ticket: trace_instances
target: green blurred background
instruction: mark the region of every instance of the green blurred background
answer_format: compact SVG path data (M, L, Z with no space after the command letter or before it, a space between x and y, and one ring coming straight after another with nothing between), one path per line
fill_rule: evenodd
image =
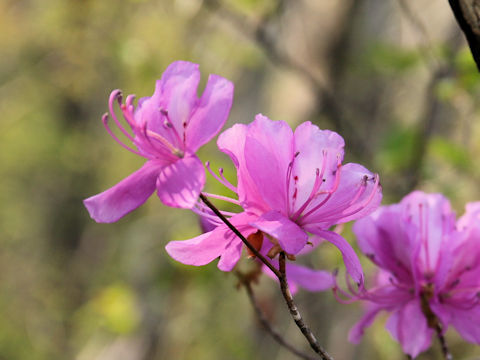
M210 72L232 79L236 86L235 101L227 127L236 122L250 122L256 113L288 121L293 127L306 119L341 133L347 141L347 161L358 161L380 174L384 190L384 203L395 202L414 188L447 194L460 215L466 201L480 200L480 125L478 121L479 75L446 1L416 0L353 0L331 1L303 0L116 0L1 0L0 9L0 360L74 359L83 360L214 359L294 359L292 355L280 347L260 328L244 291L236 288L236 276L219 272L214 263L197 269L173 262L163 249L169 240L193 237L200 233L196 217L187 211L164 208L156 198L113 225L96 224L85 211L81 200L106 189L141 166L142 159L122 149L105 132L99 118L107 109L108 94L115 88L147 97L153 92L155 81L172 61L182 59L199 63L204 82ZM330 292L314 294L300 292L297 297L302 312L321 342L336 359L404 359L400 349L384 329L384 318L370 329L359 347L347 343L346 334L362 313L361 305L337 305ZM308 347L288 315L275 282L262 278L255 290L260 304L274 325L294 344L308 351ZM449 331L446 336L456 359L479 359L480 350ZM326 245L305 261L316 268L332 269L342 264L337 253ZM232 165L210 145L201 150L201 158L216 167L225 166L227 177L234 178ZM440 358L436 341L433 349L418 358L423 360ZM223 191L210 177L211 191ZM354 242L348 226L343 235ZM362 259L369 274L373 269Z

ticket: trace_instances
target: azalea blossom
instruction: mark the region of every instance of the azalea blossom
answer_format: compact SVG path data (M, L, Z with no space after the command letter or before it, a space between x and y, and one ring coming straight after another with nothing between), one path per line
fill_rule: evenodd
M440 194L427 194L417 191L407 196L398 204L382 207L371 215L356 222L353 229L358 238L359 245L363 253L380 268L375 287L368 291L354 291L353 298L366 300L368 305L365 315L352 329L349 336L350 341L358 344L367 326L371 324L379 312L384 311L391 313L386 325L393 338L400 343L404 352L414 358L431 345L432 337L435 331L444 333L449 325L454 326L463 338L471 342L480 343L480 202L467 204L465 215L455 223L455 215L451 208L448 200Z
M344 141L337 133L320 129L309 122L302 123L294 132L286 122L271 120L262 115L258 115L250 125L237 124L220 135L217 143L221 151L229 155L237 170L237 186L230 184L223 176L222 170L219 177L211 171L214 176L238 196L238 200L211 194L206 195L239 205L244 211L237 213L224 213L233 225L259 250L272 258L281 251L285 251L291 260L307 246L310 234L334 244L341 252L348 271L354 280L360 283L363 279L363 273L357 257L348 242L339 235L328 230L332 225L360 218L374 211L381 201L381 189L378 177L360 165L351 163L342 165ZM240 259L243 245L240 239L213 215L205 205L198 203L194 210L201 215L212 219L217 225L214 230L187 241L171 241L165 249L175 259L183 263L193 265L205 265L220 256L218 267L224 271L230 271Z
M122 142L110 128L108 122L108 113L103 116L102 121L108 133L123 147L147 160L141 168L108 190L83 201L94 221L105 223L114 222L144 203L156 189L161 201L168 206L184 208L190 208L194 205L205 182L205 171L202 163L195 154L199 148L214 137L223 126L228 116L233 100L233 83L217 75L210 75L202 96L198 99L197 92L200 76L197 64L184 61L176 61L170 65L156 83L154 95L139 100L137 108L133 105L134 95L129 95L123 105L121 90L115 90L110 94L109 105L110 114L119 130L128 141ZM124 127L115 114L114 109L115 101L119 106L129 130Z
M321 270L314 270L302 265L286 262L286 275L290 290L293 295L301 288L314 292L322 291L330 289L335 285L335 278L332 272ZM263 233L258 231L249 237L249 242L253 244L263 254L267 254L274 245L266 239ZM199 223L203 232L208 232L213 230L218 226L222 224L217 221L220 219L210 219L203 216L199 216ZM305 255L309 253L320 243L325 241L316 236L309 237L309 244L296 255ZM278 281L277 276L264 264L257 259L263 273L272 279ZM272 259L271 261L273 266L278 269L279 267L278 260ZM247 248L248 255L254 258L254 254Z

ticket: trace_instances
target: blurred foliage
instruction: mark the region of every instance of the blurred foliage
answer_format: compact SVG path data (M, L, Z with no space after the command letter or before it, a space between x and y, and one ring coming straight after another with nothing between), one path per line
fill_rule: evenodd
M0 114L0 203L0 360L76 359L83 360L218 359L292 359L291 355L274 343L257 322L244 292L236 289L236 277L218 271L214 263L197 269L174 262L162 249L169 240L190 238L199 234L198 220L192 213L163 207L155 197L114 225L95 224L82 206L82 200L111 186L141 166L142 160L120 148L104 131L100 118L107 108L108 93L115 87L142 97L152 94L155 82L167 65L178 58L200 63L203 85L209 73L216 73L235 81L236 96L229 123L251 121L256 113L279 114L293 125L310 119L323 128L341 130L347 144L346 157L363 163L381 175L386 203L397 200L411 190L410 183L423 190L447 193L460 214L465 202L479 199L480 133L478 118L479 77L466 46L450 40L457 29L446 4L410 0L431 36L427 44L392 0L360 0L340 2L291 1L265 0L224 0L216 8L207 0L48 0L5 0L0 3ZM338 359L404 359L379 320L368 332L360 346L347 345L346 334L361 314L360 305L347 306L336 303L330 293L310 294L299 292L298 303L324 345ZM292 343L309 350L287 314L275 283L264 276L255 288L258 299L271 321ZM341 270L341 257L333 247L325 244L301 262L316 268ZM213 170L223 166L226 178L235 183L234 166L211 142L200 151L200 158L211 162ZM450 331L447 337L457 358L471 358L479 351ZM274 56L253 28L239 26L230 15L257 26L266 18L265 34L281 56ZM326 79L322 85L335 96L337 111L324 102L311 80ZM428 88L437 62L449 70ZM209 176L207 191L232 195ZM437 347L419 357L423 360L438 358ZM351 226L346 225L343 235L354 242ZM430 46L435 61L424 58L424 50ZM247 269L251 263L244 258L239 266ZM365 259L367 275L374 269ZM425 119L431 104L435 110ZM236 210L219 203L226 210Z

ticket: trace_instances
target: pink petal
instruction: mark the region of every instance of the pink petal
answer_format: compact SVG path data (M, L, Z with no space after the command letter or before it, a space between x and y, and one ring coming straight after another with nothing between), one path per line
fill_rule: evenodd
M169 255L176 260L185 264L199 266L204 265L221 256L218 266L222 271L230 271L239 260L243 242L225 225L220 225L210 232L201 235L193 239L182 241L172 241L167 244L166 249ZM254 217L245 213L241 213L230 218L230 222L246 237L258 230L247 225Z
M234 235L232 234L233 239L222 254L218 263L217 267L222 271L228 272L231 271L240 259L242 254L243 242ZM244 232L244 236L249 236L248 232Z
M428 327L427 321L422 312L420 304L418 300L414 300L399 309L392 314L387 321L386 327L396 341L400 343L404 352L414 358L420 353L429 348L432 338L433 330Z
M231 241L225 238L225 229L218 229L198 236L190 240L178 241L172 241L167 244L165 248L168 254L175 260L187 265L201 266L211 262L222 254Z
M374 304L369 304L367 310L363 316L350 330L348 335L348 339L351 343L358 344L363 336L366 328L370 326L373 322L378 314L383 308Z
M349 243L341 236L333 232L321 230L317 228L313 227L309 227L305 229L310 232L323 238L338 248L342 255L343 260L345 264L347 271L354 281L358 284L363 284L364 278L362 267L358 258L355 252Z
M324 170L322 176L324 180L319 190L330 189L335 181L335 172L337 168L338 161L343 159L344 151L344 139L336 133L328 130L320 130L317 126L313 125L309 122L304 122L296 128L294 135L295 151L298 154L294 161L292 176L297 180L290 182L291 187L290 194L294 193L294 188L298 189L295 201L295 206L292 212L296 210L307 200L310 195L315 182L315 176L317 169L320 171Z
M222 77L215 75L210 75L204 92L190 120L186 129L186 140L187 148L193 152L213 138L220 130L228 117L233 100L233 95L234 87L232 83Z
M205 173L202 162L195 156L187 156L163 168L156 183L158 196L165 205L173 207L184 208L192 208L196 202L201 191L205 183Z
M411 222L416 226L418 235L416 238L420 247L420 251L416 260L416 265L421 273L435 274L442 249L447 238L443 234L448 234L454 231L455 221L455 215L451 208L448 200L442 194L428 194L418 191L414 191L405 197L401 202L404 212L403 219L411 218ZM428 237L428 241L423 240Z
M395 274L395 277L405 283L413 283L412 259L416 243L416 230L414 226L403 220L401 212L401 206L397 204L382 207L371 215L355 222L353 226L353 231L355 234L360 248L365 255L376 264L383 269Z
M320 291L324 291L332 288L335 284L334 276L331 272L318 270L313 270L303 266L292 264L288 264L288 268L286 269L288 281L293 282L305 289L314 292Z
M200 74L197 64L184 61L177 61L169 65L163 74L161 79L156 82L155 92L150 98L142 99L135 113L135 121L140 125L146 122L148 129L159 134L174 146L182 151L185 150L183 142L183 137L185 125L189 120L192 112L198 103L197 90L198 84L200 80ZM169 126L165 126L166 116L159 110L165 110L168 114L168 119L175 130L170 129Z
M457 220L457 228L459 229L463 229L469 227L473 224L478 224L480 221L480 202L471 202L466 204L465 208L466 208L465 214Z
M335 284L334 278L331 272L319 270L313 270L303 266L290 263L286 263L286 274L290 290L293 295L298 291L298 286L313 292L324 291L332 288ZM263 265L262 270L266 275L275 280L278 281L277 277L272 272L269 268ZM272 260L272 264L278 269L279 267L278 260Z
M280 121L273 121L264 116L259 114L248 128L248 133L245 142L245 153L244 153L246 165L249 174L257 188L262 200L266 202L272 210L285 211L287 198L287 182L286 184L288 166L294 158L293 147L293 133L290 127L286 122Z
M308 236L306 232L302 230L299 226L283 215L276 211L272 211L262 215L262 216L250 224L256 228L278 240L281 247L289 254L296 254L304 247L308 240Z
M163 74L161 79L157 83L154 97L156 97L159 91L162 99L161 106L165 107L173 124L179 132L183 133L183 123L188 121L192 110L198 101L197 94L197 89L200 79L199 65L185 61L176 61L169 65Z
M220 134L217 143L220 150L225 153L230 157L237 169L237 176L238 180L237 189L239 201L249 207L253 207L257 209L269 210L268 206L264 201L261 196L254 181L251 177L246 167L244 154L245 142L248 130L248 126L241 124L237 124Z
M330 195L324 194L313 201L307 210L312 209L316 206L323 203L314 213L305 218L302 222L317 223L325 229L333 225L346 222L364 217L374 211L379 206L382 196L381 186L375 185L374 174L359 164L350 163L342 166L340 170L340 181L338 187L326 201L324 200Z
M84 200L84 204L90 215L96 222L103 223L108 223L115 222L128 213L136 209L146 201L155 190L155 183L163 166L160 162L152 160L146 162L141 168L111 188L99 194Z
M464 310L460 308L454 309L452 307L451 314L452 314L451 319L452 324L463 338L468 341L473 343L480 344L480 306L477 305L474 309Z
M234 163L238 170L245 163L244 154L245 141L248 129L247 125L241 124L235 124L234 126L226 130L220 134L217 141L217 145L220 150L230 156L231 159Z

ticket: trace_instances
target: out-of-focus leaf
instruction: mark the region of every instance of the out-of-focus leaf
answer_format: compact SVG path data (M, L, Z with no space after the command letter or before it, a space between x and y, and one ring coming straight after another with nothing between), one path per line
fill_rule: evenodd
M458 72L458 77L459 85L467 91L472 92L478 88L480 81L480 77L475 63L467 46L462 49L460 50L454 60L455 66Z
M377 43L369 47L360 61L359 67L362 71L369 70L375 73L379 73L387 75L392 74L402 73L412 69L420 62L421 58L420 52L415 50L407 49L389 44Z
M412 128L401 128L397 126L391 129L386 135L383 142L377 158L382 168L386 171L396 171L401 170L410 165L414 149L416 133Z
M452 166L457 168L461 170L468 170L472 163L471 159L466 149L460 145L456 144L455 143L444 138L435 137L430 140L428 150L431 155L444 160Z
M442 79L437 85L435 89L435 93L438 98L442 101L450 101L458 92L458 87L456 83L453 79L449 78L445 78L447 79Z
M128 334L135 330L139 322L139 315L138 310L135 304L135 297L131 289L124 284L113 284L103 289L92 301L90 305L93 312L100 316L102 324L111 332L119 334Z

